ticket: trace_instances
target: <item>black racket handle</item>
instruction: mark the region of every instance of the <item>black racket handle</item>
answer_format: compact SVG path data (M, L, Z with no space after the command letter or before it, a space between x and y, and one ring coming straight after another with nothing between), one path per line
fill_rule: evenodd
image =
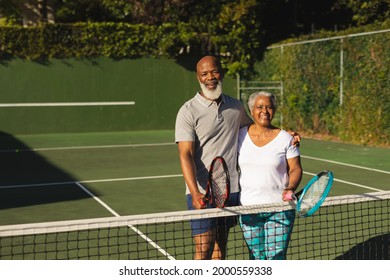
M299 198L303 191L303 189L298 192L294 194L294 196L297 200Z
M201 199L201 203L203 207L204 206L208 204L210 200L210 198L206 196L205 196Z

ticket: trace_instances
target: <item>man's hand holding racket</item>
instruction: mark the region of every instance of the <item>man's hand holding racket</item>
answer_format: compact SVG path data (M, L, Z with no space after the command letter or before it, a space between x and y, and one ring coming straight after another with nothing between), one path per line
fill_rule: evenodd
M192 204L195 209L202 209L206 208L206 206L203 201L204 196L205 195L199 192L198 193L192 194Z

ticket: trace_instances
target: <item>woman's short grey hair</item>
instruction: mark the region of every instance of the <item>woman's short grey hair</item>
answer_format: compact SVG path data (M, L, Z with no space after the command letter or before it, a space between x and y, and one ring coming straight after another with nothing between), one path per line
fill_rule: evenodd
M270 97L272 105L273 105L275 111L277 108L277 102L276 97L272 94L268 92L260 91L262 92L256 92L250 95L247 104L250 111L251 112L252 112L256 98L260 96Z

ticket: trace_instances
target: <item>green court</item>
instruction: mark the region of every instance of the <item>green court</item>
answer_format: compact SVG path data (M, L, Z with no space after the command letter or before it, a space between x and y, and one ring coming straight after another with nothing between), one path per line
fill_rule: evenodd
M0 224L12 224L111 216L113 215L91 196L91 193L108 207L120 215L127 215L170 211L185 210L184 183L181 173L176 145L174 141L174 131L148 131L64 134L29 135L17 137L2 133L0 153L3 159L3 173L0 188ZM360 146L331 142L303 139L301 147L302 163L305 173L301 185L308 181L313 174L325 169L332 170L335 176L335 181L330 195L357 194L382 190L390 190L390 149ZM81 186L88 190L88 194Z
M4 225L98 218L178 211L186 210L184 192L184 183L181 173L173 131L169 130L149 131L32 135L13 136L2 132L0 152L4 163L2 179L0 187L0 224ZM361 146L307 139L303 139L301 146L302 160L304 175L301 186L315 174L324 169L332 170L336 178L330 196L367 193L390 190L390 163L388 159L390 155L390 149ZM171 249L173 243L192 243L188 232L179 237L170 236L168 241L160 241L165 246ZM105 250L119 250L115 253L118 258L128 258L126 246L108 246ZM180 246L182 252L178 253L185 259L191 258L191 251L187 252ZM159 231L149 233L149 237L158 239ZM326 229L328 238L336 234ZM245 249L240 249L244 251L234 253L246 256ZM332 246L337 247L339 241L334 240ZM243 242L240 237L232 243ZM318 224L314 217L310 224ZM364 237L358 237L360 242L364 242ZM230 238L237 238L239 231ZM64 258L73 258L65 253ZM331 258L336 258L338 253L334 253ZM77 254L87 249L81 248ZM384 213L386 220L389 213ZM325 236L322 230L321 238ZM383 231L379 234L389 234ZM311 259L316 256L306 256ZM150 258L159 258L154 255ZM83 253L78 257L83 258ZM373 222L367 221L368 225Z

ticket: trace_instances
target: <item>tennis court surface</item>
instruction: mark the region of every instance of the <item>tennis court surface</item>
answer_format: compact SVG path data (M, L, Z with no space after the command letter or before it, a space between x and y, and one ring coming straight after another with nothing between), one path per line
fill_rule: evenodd
M184 184L180 169L177 151L172 131L155 131L31 135L17 136L1 133L0 151L4 164L0 186L0 259L192 259L193 249L188 220L204 215L211 216L237 215L291 206L286 204L246 208L241 207L191 212L185 211ZM304 175L301 186L322 169L332 170L336 178L329 197L322 208L313 217L296 219L288 259L389 259L390 228L389 209L390 150L386 148L375 148L304 139L301 148ZM229 236L228 259L248 259L248 254L240 229L237 225Z

